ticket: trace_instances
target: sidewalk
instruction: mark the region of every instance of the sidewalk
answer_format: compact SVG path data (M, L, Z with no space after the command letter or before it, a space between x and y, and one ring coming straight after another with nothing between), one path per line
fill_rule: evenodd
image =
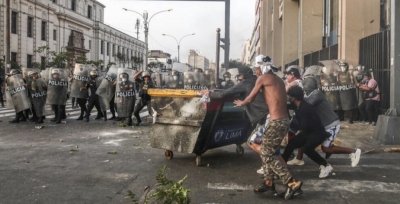
M353 123L354 124L349 124L348 121L341 121L341 129L338 137L335 141L336 145L344 147L356 147L361 149L363 153L371 153L394 152L400 152L400 146L395 146L381 145L379 141L376 140L372 137L374 132L375 127L366 124L362 124L358 121Z

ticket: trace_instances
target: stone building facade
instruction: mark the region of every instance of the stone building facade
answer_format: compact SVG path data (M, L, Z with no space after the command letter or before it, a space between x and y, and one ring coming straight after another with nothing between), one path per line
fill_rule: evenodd
M103 60L103 65L99 68L103 69L109 62L113 62L122 67L142 67L143 63L134 65L131 61L127 62L122 62L115 57L118 52L124 54L129 57L134 56L139 57L145 60L145 43L112 27L104 24L104 16L105 6L96 0L11 0L10 11L11 27L10 60L16 62L23 67L29 67L31 63L36 62L41 63L45 58L44 53L40 54L33 51L42 46L49 46L51 51L62 52L68 51L74 53L75 57L84 56L89 60ZM0 56L6 56L6 0L0 0L0 25L2 28L0 31Z

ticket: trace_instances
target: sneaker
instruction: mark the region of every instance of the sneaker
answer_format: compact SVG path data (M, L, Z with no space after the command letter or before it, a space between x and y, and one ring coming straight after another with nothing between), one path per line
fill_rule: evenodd
M269 194L269 193L273 195L277 194L276 189L275 191L275 186L273 183L272 186L267 186L263 181L263 184L259 186L260 187L254 189L254 192L257 194Z
M300 190L303 183L300 181L298 181L294 179L291 180L293 181L287 184L287 188L284 195L284 199L287 200L292 198L295 193Z
M319 178L326 178L333 169L333 167L332 166L328 164L329 165L325 166L321 165L320 167L320 171Z
M299 160L296 158L293 159L287 162L287 165L299 165L300 166L305 164L306 163L302 160Z
M264 171L262 166L261 168L257 170L257 173L263 175L264 175Z
M349 154L349 156L351 160L351 165L352 167L356 167L358 165L360 158L361 154L361 150L357 148L356 149L355 153L353 153Z

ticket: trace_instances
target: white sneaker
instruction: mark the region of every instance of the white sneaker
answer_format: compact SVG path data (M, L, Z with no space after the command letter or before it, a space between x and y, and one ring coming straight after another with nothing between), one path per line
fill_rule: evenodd
M257 170L257 173L263 175L264 175L264 171L262 166L261 168Z
M320 165L320 171L319 178L326 178L333 169L333 167L332 166L328 164L327 166Z
M287 162L287 165L299 165L300 166L305 164L306 163L302 160L299 160L296 158L293 159Z
M355 153L353 153L349 154L349 156L351 160L351 165L352 167L356 167L358 165L360 158L361 154L361 150L357 148L356 149Z

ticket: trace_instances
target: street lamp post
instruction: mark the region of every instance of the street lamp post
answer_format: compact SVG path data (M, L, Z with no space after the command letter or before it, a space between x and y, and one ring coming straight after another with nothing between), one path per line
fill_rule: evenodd
M195 33L190 34L186 35L181 38L180 39L178 43L178 41L175 37L167 34L162 34L163 36L167 36L172 37L176 41L178 49L178 62L180 62L180 44L183 38L190 36L195 35Z
M149 18L148 17L148 12L146 11L142 14L136 11L124 8L123 9L123 10L133 12L139 15L143 18L144 22L143 20L145 31L144 30L145 38L145 52L146 59L144 62L144 68L147 68L148 52L148 35L150 22L153 17L158 14L164 12L168 12L174 10L172 9L164 10L157 12L154 14Z

